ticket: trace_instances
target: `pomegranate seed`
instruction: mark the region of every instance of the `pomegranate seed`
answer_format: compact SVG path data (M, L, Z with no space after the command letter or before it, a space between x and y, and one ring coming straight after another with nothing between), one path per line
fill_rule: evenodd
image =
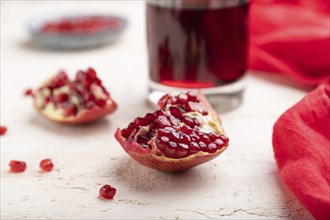
M131 133L131 131L127 129L124 129L121 131L121 135L125 138L127 139Z
M214 144L216 144L218 149L222 148L224 146L224 142L220 139L216 139L214 142Z
M189 144L190 148L190 152L191 154L196 153L198 152L200 148L198 144L196 142L192 142Z
M67 103L63 103L61 106L61 107L63 110L63 114L66 116L73 116L77 114L78 110L77 106L75 104Z
M189 149L188 145L187 144L179 143L178 146L176 153L177 157L181 158L187 156Z
M189 144L191 141L191 139L189 135L183 133L183 134L180 135L180 141L185 144Z
M215 153L217 151L217 147L216 144L212 143L211 142L208 146L208 152L213 153Z
M224 134L220 136L220 138L224 143L224 145L227 145L229 141L229 139L227 135Z
M187 91L188 100L194 102L198 101L197 100L197 96L196 93L195 93L191 91L189 91L188 93Z
M113 199L116 193L116 189L113 187L109 185L105 185L101 187L99 191L99 196L104 199Z
M143 124L144 120L143 118L139 117L135 119L134 122L135 127L141 126Z
M54 77L50 83L51 84L47 87L51 90L54 90L55 89L63 86L67 84L69 81L67 74L63 71L60 72Z
M206 108L203 104L195 102L189 101L186 106L186 108L189 112L193 112L196 111L202 114L203 115L207 115L208 113L207 109Z
M180 106L178 106L179 111L182 113L186 113L187 112L185 108L186 107Z
M160 143L164 143L164 144L168 142L169 142L169 138L165 136L162 136L160 139Z
M193 130L189 127L185 125L180 129L184 132L184 133L189 135L192 134Z
M24 93L25 96L32 96L33 98L33 90L31 89L26 89Z
M169 97L169 95L167 94L165 95L159 99L158 104L160 107L160 108L164 108L166 105L168 101Z
M169 141L169 138L165 136L161 136L158 140L157 145L158 149L162 150L163 152L166 146Z
M206 151L206 147L207 147L205 143L201 141L198 143L202 151Z
M136 128L136 126L134 122L132 122L128 125L127 129L123 129L122 131L122 135L124 138L128 138L131 134L134 129Z
M155 114L151 113L149 113L145 116L144 120L144 124L147 125L151 124L155 119L156 118Z
M180 134L176 132L172 132L171 134L170 132L170 137L171 141L178 142L180 139Z
M177 143L173 142L169 142L167 146L165 148L164 152L166 156L171 157L175 157L177 145Z
M139 144L148 144L149 139L147 137L143 136L138 136L137 141Z
M94 81L96 78L96 73L94 69L90 68L88 68L86 72L86 74L87 78L88 78L92 81Z
M26 168L27 167L25 162L16 160L11 160L9 164L10 169L10 173L11 172L15 173L24 172Z
M7 127L3 126L0 126L0 133L1 137L3 134L4 136L7 131Z
M198 126L200 125L199 121L195 118L192 118L187 116L187 117L184 118L183 121L185 124L192 128L196 127L194 126Z
M176 118L174 116L170 115L169 120L170 118L171 125L174 125L172 126L177 127L179 125L180 121Z
M177 96L177 99L175 103L176 104L186 104L188 101L188 96L186 94L182 93L181 93Z
M106 105L107 101L102 99L97 99L99 100L95 100L95 104L100 107L102 108Z
M215 141L218 137L219 136L214 133L210 133L209 132L208 137L211 141Z
M159 129L158 132L158 136L168 136L171 132L171 131L164 129Z
M199 141L200 139L200 138L197 134L193 133L189 136L191 136L191 140L194 141Z
M175 129L171 127L165 127L165 130L171 132L175 132Z
M170 113L175 117L181 119L182 118L182 114L178 108L174 106L171 106L170 109Z
M203 135L202 137L202 141L206 144L210 144L211 142L208 136L209 135Z
M59 103L66 102L69 100L69 95L66 93L62 93L58 94L56 97L55 95L54 101L55 103Z
M45 159L41 161L39 167L40 167L42 171L46 172L50 172L53 168L54 166L51 160L52 159Z
M163 128L167 126L171 126L170 122L168 120L165 116L159 116L156 121L159 126L159 127L163 127Z

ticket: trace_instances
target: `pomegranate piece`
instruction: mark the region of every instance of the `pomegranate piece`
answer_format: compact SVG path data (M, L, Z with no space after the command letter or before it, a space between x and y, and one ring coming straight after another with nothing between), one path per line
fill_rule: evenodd
M50 172L53 168L54 166L51 160L52 159L45 159L41 161L39 166L43 172Z
M61 71L50 79L34 92L29 91L25 93L34 99L34 104L35 108L40 114L48 119L58 122L70 124L78 124L91 122L99 119L115 111L117 107L116 103L110 96L108 91L103 86L94 69L90 68L85 71L78 71L74 80L70 80L65 72Z
M105 185L101 187L99 191L99 195L101 198L109 200L114 198L114 197L116 193L116 189L113 187L109 185Z
M185 170L210 160L221 154L228 146L229 139L224 133L219 117L201 93L186 92L188 93L170 94L164 95L158 102L160 109L152 113L148 113L143 117L139 117L132 122L124 129L117 129L115 136L118 141L129 155L143 165L160 170L173 172Z
M11 160L9 164L10 169L10 173L11 172L15 173L24 172L26 168L27 167L25 162L16 160Z
M0 136L5 135L5 134L7 131L7 127L3 126L0 126Z

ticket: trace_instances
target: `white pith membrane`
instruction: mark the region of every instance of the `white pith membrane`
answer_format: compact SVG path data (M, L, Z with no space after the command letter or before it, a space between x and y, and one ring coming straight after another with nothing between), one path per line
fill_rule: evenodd
M198 131L206 135L213 133L219 136L219 137L224 134L219 120L216 115L213 115L212 112L208 111L207 115L203 115L197 111L190 111L192 112L181 113L184 117L188 116L192 118L196 118L200 123ZM156 140L159 133L155 133L153 137L149 140L148 144L153 148L149 151L153 154L163 157L168 157L156 146L157 144ZM139 144L137 141L138 136L145 136L149 133L151 124L146 126L141 126L134 136L133 138L131 135L126 139L129 141L135 142ZM176 131L180 131L183 126L187 125L178 118L177 118L170 113L170 106L180 106L180 104L167 104L163 110L167 112L171 117L175 117L179 122L178 126L171 125ZM183 157L169 157L167 158L175 160L190 157L188 156L193 156L200 153L205 154L212 154L201 150L193 154L189 153ZM174 97L178 95L177 93L173 93L169 95ZM225 146L224 147L216 150L221 152ZM201 101L197 98L198 102L204 105ZM189 128L194 131L194 128Z
M81 103L78 95L70 89L69 85L64 85L55 89L53 89L53 93L51 93L51 89L47 88L47 84L41 88L34 93L34 104L35 108L42 112L42 114L49 118L56 120L62 120L66 118L70 118L75 117L81 112L87 110ZM65 116L63 108L59 105L55 105L53 101L46 102L47 98L54 97L63 93L68 94L69 100L65 102L68 104L75 104L77 107L77 114L70 116ZM95 83L91 83L91 93L98 99L106 100L105 106L113 105L113 101L109 97L103 90L101 86L100 86ZM94 108L102 108L96 105L95 104Z

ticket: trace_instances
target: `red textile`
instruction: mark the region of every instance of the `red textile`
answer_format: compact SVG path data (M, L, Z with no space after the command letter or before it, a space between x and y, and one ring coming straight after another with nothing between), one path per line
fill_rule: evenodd
M330 220L330 0L252 0L250 15L250 28L251 32L249 61L249 65L251 69L269 72L278 72L301 84L308 85L317 85L325 83L309 94L302 100L283 114L275 124L273 130L273 147L276 161L278 165L282 180L298 199L312 214L317 219L325 219Z
M330 0L256 0L252 1L250 15L250 27L251 35L250 43L249 66L251 69L271 72L279 72L289 77L294 80L306 85L316 85L330 78Z
M275 156L280 172L282 179L289 188L298 199L313 215L316 219L330 219L330 84L323 84L307 95L298 103L284 113L274 125L273 136L273 145Z

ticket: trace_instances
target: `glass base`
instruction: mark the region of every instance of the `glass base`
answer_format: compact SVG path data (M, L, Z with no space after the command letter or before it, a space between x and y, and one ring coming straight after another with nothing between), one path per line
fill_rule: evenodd
M239 106L242 102L245 85L245 79L241 77L241 79L232 83L217 87L211 88L200 89L206 97L210 103L218 113L225 112L233 109ZM149 87L148 102L151 107L156 109L158 100L166 93L175 92L183 92L197 89L186 89L174 87L167 86L151 81L149 83Z

